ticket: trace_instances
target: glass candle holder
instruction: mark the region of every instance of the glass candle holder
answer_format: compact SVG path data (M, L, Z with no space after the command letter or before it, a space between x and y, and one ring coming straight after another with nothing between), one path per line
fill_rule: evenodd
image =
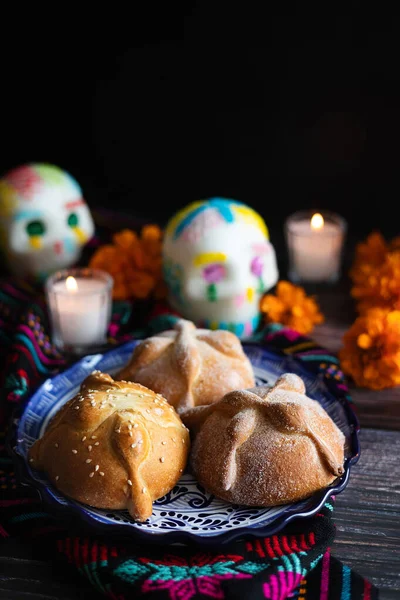
M68 353L81 354L103 345L106 341L107 331L111 316L113 278L106 272L99 270L87 268L72 268L56 272L46 280L45 289L50 315L53 341L58 348Z
M288 275L290 280L296 283L300 282L331 283L338 281L340 274L344 242L347 229L347 223L344 218L337 214L327 211L320 213L313 211L298 211L287 218L285 225L285 234L289 256L289 270Z

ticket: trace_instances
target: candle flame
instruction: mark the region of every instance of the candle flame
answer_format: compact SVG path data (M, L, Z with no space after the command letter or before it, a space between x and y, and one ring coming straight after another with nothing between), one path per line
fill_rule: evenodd
M78 286L75 278L71 276L68 276L66 280L66 287L69 292L76 292L78 288Z
M323 228L324 226L324 219L322 215L318 213L317 213L312 216L311 221L311 228L315 230L319 230Z

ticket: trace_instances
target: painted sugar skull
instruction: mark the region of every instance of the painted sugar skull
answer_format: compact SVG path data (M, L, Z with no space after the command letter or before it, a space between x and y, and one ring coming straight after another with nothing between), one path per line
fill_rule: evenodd
M0 243L10 270L17 275L26 275L42 278L55 271L72 265L79 259L83 245L94 235L94 224L88 207L82 196L81 188L73 177L63 170L53 165L36 163L19 166L7 173L0 181Z
M214 198L191 203L171 218L167 225L164 238L163 253L164 276L168 287L170 304L183 316L195 322L198 326L213 329L228 329L242 338L251 334L257 326L260 318L259 305L262 294L277 283L278 273L275 252L269 240L267 227L261 216L250 207L237 201L221 198Z

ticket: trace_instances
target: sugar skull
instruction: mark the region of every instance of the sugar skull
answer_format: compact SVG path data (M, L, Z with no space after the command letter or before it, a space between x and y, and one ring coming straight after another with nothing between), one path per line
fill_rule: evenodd
M221 198L212 198L189 204L170 219L166 228L163 245L163 264L164 278L168 287L170 304L184 317L193 321L199 326L211 329L227 329L242 338L249 336L258 325L260 316L259 304L262 294L275 285L278 279L278 273L275 251L269 240L267 227L261 216L250 207L237 201Z
M13 274L21 276L33 276L40 279L57 270L74 264L79 259L83 245L94 235L94 224L88 207L82 196L81 188L73 177L56 166L38 163L33 163L20 166L8 172L0 181L0 245L10 270Z

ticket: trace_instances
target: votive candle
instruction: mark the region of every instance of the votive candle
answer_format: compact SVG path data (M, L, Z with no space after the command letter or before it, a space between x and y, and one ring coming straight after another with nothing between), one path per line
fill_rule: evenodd
M80 352L105 343L111 312L113 280L109 274L101 270L85 268L80 269L76 268L59 271L48 278L46 282L46 293L50 314L52 328L53 340L57 347L73 352Z
M331 212L298 211L286 219L285 232L289 255L289 278L294 282L335 282L339 280L343 247L347 226L345 219L339 215Z

